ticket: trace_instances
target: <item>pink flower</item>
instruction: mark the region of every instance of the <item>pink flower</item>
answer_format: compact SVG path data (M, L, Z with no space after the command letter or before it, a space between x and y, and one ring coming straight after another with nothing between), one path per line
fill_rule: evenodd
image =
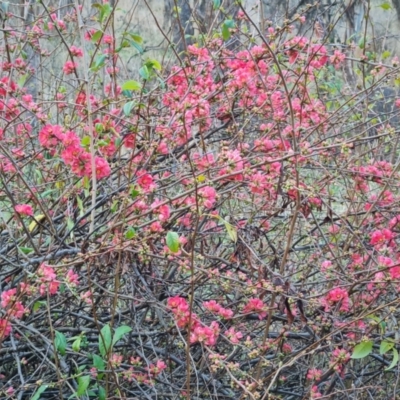
M349 311L349 297L348 293L345 289L339 288L335 288L330 291L325 297L324 302L325 300L325 309L327 312L330 308L330 306L333 306L340 305L339 311Z
M71 54L76 57L83 57L83 51L82 49L75 46L71 46L70 49Z
M258 298L251 298L246 305L242 310L244 314L253 313L257 313L259 314L259 318L260 320L264 318L267 314L264 303Z
M218 324L214 321L210 327L198 325L193 329L190 338L190 343L194 343L199 342L211 346L215 345L217 341L219 333L219 328Z
M15 211L19 214L29 216L33 216L33 207L27 204L20 204L15 206Z
M1 295L1 307L5 308L9 306L9 304L15 301L16 299L16 293L17 289L15 288L4 291Z
M52 295L56 294L59 288L60 282L56 281L56 275L53 267L43 263L40 266L37 272L37 274L41 283L39 291L42 296L46 294L47 291Z
M149 373L152 375L159 375L163 370L167 368L167 366L164 361L160 360L158 360L156 364L157 365L151 364L148 368Z
M200 189L199 192L200 197L203 199L203 203L206 208L212 208L214 205L216 201L216 195L217 195L216 191L213 187L207 186Z
M71 268L67 273L66 277L66 281L72 286L77 286L79 284L78 275L74 273L74 272Z
M378 248L380 248L384 245L391 241L395 236L395 235L391 230L387 229L381 229L383 230L378 230L374 231L371 235L370 244Z
M67 75L74 73L75 69L77 68L77 64L71 61L68 61L64 64L63 69L64 73Z
M335 50L333 55L330 58L330 62L334 65L335 69L339 69L341 64L342 64L346 57L345 54L341 53L339 50Z
M307 375L307 379L312 380L317 380L317 381L321 378L323 371L319 369L313 368L314 369L309 369Z
M9 322L8 321L4 319L0 319L0 340L5 338L10 335L11 330L11 326Z
M56 146L59 144L63 137L62 127L58 125L45 125L39 133L39 141L42 146L46 148L51 148Z
M111 172L111 169L108 163L105 159L100 157L96 157L95 159L96 173L96 177L99 179L101 179L109 176Z
M243 335L240 331L236 332L234 328L232 326L230 329L225 332L225 334L230 340L233 344L238 344Z
M153 177L145 171L139 171L138 173L139 177L137 181L138 184L141 188L147 192L152 190L155 188L156 188Z

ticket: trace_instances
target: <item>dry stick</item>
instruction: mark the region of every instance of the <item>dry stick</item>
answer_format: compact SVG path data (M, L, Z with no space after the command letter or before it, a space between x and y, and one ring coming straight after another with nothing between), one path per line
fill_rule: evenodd
M369 315L374 314L378 311L386 307L396 304L400 299L396 299L386 304L382 305L378 307L373 310L367 310L359 316L345 324L321 338L297 354L290 360L286 363L279 366L275 373L268 375L263 381L267 380L272 377L272 379L264 395L261 400L267 399L267 397L273 385L280 373L283 369L292 365L299 359L303 356L310 350L314 352L316 350L316 346L333 336L335 334L339 332L344 328L365 317Z
M83 67L84 74L84 78L86 89L86 100L88 116L88 124L90 140L91 165L92 179L92 204L91 219L89 231L89 235L93 232L94 228L94 224L96 215L96 202L97 184L96 171L95 158L94 135L93 128L92 109L90 99L91 92L90 91L89 72L88 74L89 67L87 53L84 47L84 34L83 32L84 26L81 13L79 8L79 4L78 0L75 0L75 5L78 21L80 38L83 49L84 69Z

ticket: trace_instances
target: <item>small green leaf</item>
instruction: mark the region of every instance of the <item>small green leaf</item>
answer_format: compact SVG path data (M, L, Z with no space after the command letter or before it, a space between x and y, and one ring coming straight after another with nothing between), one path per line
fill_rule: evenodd
M230 20L232 19L228 20L225 20L222 25L222 36L225 41L227 41L231 36L230 29L234 29L235 28L235 24L234 20Z
M179 236L176 232L169 231L167 234L166 238L166 242L167 246L171 252L176 253L178 252L180 247Z
M143 44L143 38L139 35L131 33L129 33L130 37L136 42L139 44Z
M230 36L231 36L229 28L224 24L222 26L222 36L224 41L225 41L229 40Z
M395 367L399 360L399 354L396 348L393 348L393 359L390 365L384 370L387 371Z
M229 223L227 221L223 220L225 227L227 231L228 235L232 241L236 243L237 241L237 232L235 227Z
M86 391L89 385L90 381L90 376L86 375L85 376L81 376L77 378L78 383L78 387L76 393L78 396L82 396Z
M90 70L96 72L94 71L98 71L101 67L103 67L107 58L107 55L103 54L99 54L101 55L98 55L94 61L94 62L91 67Z
M29 247L18 247L20 251L24 254L29 254L34 251L34 249Z
M102 38L103 34L104 33L100 30L96 31L91 37L90 40L95 43L96 43Z
M382 341L380 345L380 354L382 355L386 353L394 347L394 343L392 342L386 341Z
M5 13L8 13L9 7L9 1L2 1L0 5L1 10Z
M125 238L129 240L133 238L136 234L136 230L132 227L129 227L125 233Z
M373 345L373 341L364 341L355 346L351 358L355 359L359 359L364 358L370 354L372 350Z
M137 49L137 51L141 54L143 54L143 49L139 44L132 40L128 39L129 44L133 47Z
M386 2L383 3L377 6L380 7L384 10L386 10L384 11L392 9L392 7L390 3Z
M159 71L161 71L162 68L160 63L156 60L154 59L150 59L146 61L145 64L148 68L149 69L155 69Z
M60 354L64 356L66 352L67 342L67 340L64 334L58 331L55 331L55 345L56 349L60 352Z
M93 354L93 366L100 370L100 371L105 370L105 363L103 359L99 356L95 354Z
M113 347L123 336L133 330L128 326L123 325L125 326L121 326L116 329L113 338L112 343Z
M215 10L219 8L221 4L221 1L219 0L213 0L213 9Z
M101 335L99 335L99 348L100 354L104 357L109 351L111 346L112 340L112 334L110 326L107 323L101 330Z
M111 212L114 213L117 211L119 203L118 200L114 200L111 206Z
M228 20L225 20L224 23L228 28L233 29L235 28L235 24L234 20L230 20L232 19Z
M45 301L36 301L33 306L33 311L36 312L40 309L40 307L47 305Z
M123 111L125 116L129 116L132 110L135 105L135 103L134 101L130 101L126 103L123 107Z
M82 199L78 196L76 198L79 210L80 210L80 216L83 216L84 212L84 208Z
M134 187L136 186L132 186L130 189L129 193L132 199L134 199L138 196L140 192Z
M139 69L139 73L141 77L145 80L148 80L150 76L150 74L147 66L145 65Z
M40 395L48 388L48 385L41 385L37 390L33 396L32 395L31 400L38 400L40 399Z
M130 81L126 81L122 86L122 90L141 90L142 86L140 83L134 80L128 80Z
M111 13L112 12L112 8L110 4L111 3L104 3L101 8L100 19L100 21L101 23L105 21Z
M95 125L95 129L96 133L100 134L103 133L104 129L104 125L101 123L96 123Z
M88 136L84 136L81 140L81 145L85 147L89 146L90 144L90 137Z
M104 388L105 387L99 386L98 391L98 400L106 400L106 392Z
M80 350L81 342L82 338L80 336L73 342L72 347L72 348L75 352L79 352Z

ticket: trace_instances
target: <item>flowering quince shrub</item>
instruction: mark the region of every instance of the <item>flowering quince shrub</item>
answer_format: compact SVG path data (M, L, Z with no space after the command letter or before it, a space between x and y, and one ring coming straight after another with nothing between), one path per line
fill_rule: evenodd
M260 31L241 6L236 18L224 18L215 33L175 54L173 64L145 57L135 79L128 71L127 56L143 54L143 38L123 26L123 33L114 33L114 9L106 0L89 11L76 4L54 10L41 3L27 23L5 8L0 71L0 156L1 203L0 382L1 398L184 398L188 399L351 398L394 398L398 396L398 313L400 282L399 154L395 127L377 118L377 108L367 106L378 88L390 80L396 85L397 59L383 66L362 57L354 67L363 80L360 93L335 83L345 81L347 60L353 48L338 50L319 40L295 33L295 27L307 20L297 15L280 27ZM259 36L248 36L249 27ZM392 115L399 108L395 100Z

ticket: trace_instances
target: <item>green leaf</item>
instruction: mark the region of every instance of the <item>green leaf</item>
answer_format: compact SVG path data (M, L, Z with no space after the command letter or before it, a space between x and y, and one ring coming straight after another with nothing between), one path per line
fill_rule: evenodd
M213 0L213 9L215 10L219 8L221 4L221 1L219 0Z
M133 238L136 234L136 230L132 227L129 227L125 233L125 238L129 240Z
M384 10L388 10L392 9L392 7L390 3L386 2L383 3L377 6L380 7Z
M95 129L96 133L100 134L104 132L104 125L101 123L96 123L95 125Z
M386 353L394 347L394 343L392 342L386 341L382 341L380 345L380 354L382 355Z
M18 247L20 251L24 254L29 254L34 251L34 249L29 247Z
M95 43L96 43L102 38L103 34L104 33L100 30L96 31L91 37L90 40Z
M111 346L112 340L112 334L110 326L107 323L101 330L101 335L99 335L99 348L100 354L104 357L109 351Z
M373 345L373 341L364 341L355 346L351 358L355 359L359 359L364 358L370 354L372 350Z
M130 81L126 81L122 86L122 90L141 90L142 86L140 83L134 80L128 80Z
M90 137L88 136L84 136L81 140L81 145L85 147L89 146L90 144Z
M396 348L393 348L393 359L390 365L384 370L387 371L395 367L399 360L399 354Z
M41 385L37 390L33 396L32 395L31 400L38 400L40 399L40 395L48 388L48 385Z
M99 21L102 22L111 14L112 10L112 8L110 4L109 3L101 4L96 3L91 6L100 10Z
M132 186L130 189L129 193L132 199L134 199L138 196L140 192L137 190L135 186Z
M107 60L107 55L103 54L99 54L101 55L98 55L94 61L94 62L91 67L90 70L96 72L94 71L98 71L101 67L103 67L105 63L106 58Z
M228 20L225 20L224 23L228 28L233 29L235 28L235 24L234 20L230 20L232 19Z
M95 354L93 354L93 366L100 370L100 371L105 370L105 363L103 359L99 356Z
M64 356L66 352L67 342L67 340L64 334L58 331L55 331L55 345L56 349L60 352L60 354Z
M131 33L129 33L130 37L137 43L139 44L143 44L143 38L139 35Z
M82 199L78 196L76 198L79 210L80 210L80 216L83 216L84 212L84 208Z
M160 63L156 60L154 59L150 59L146 61L145 64L149 69L155 69L159 71L161 71L162 68Z
M36 312L40 309L40 307L47 305L45 301L36 301L33 306L33 311Z
M232 241L236 243L237 241L237 232L235 227L229 223L227 221L223 220L225 227L227 231L228 235Z
M139 69L139 73L141 77L145 80L148 80L150 76L150 74L147 66L145 65Z
M130 101L126 103L123 107L123 111L125 116L129 116L132 110L135 105L135 103L134 101Z
M230 36L231 36L229 28L224 24L222 26L222 36L224 41L225 41L229 40Z
M137 51L141 54L143 54L143 49L139 44L132 40L128 39L129 44L133 47L137 49Z
M105 21L111 13L112 12L112 8L110 4L108 3L104 3L101 8L100 21L101 23Z
M118 200L114 200L111 206L111 209L110 209L112 213L114 213L118 210L118 206L119 204Z
M116 329L113 338L112 343L113 347L123 336L133 330L131 329L133 328L123 325L125 326L121 326Z
M90 376L86 375L84 376L82 376L78 377L77 382L78 380L78 387L76 393L78 396L82 396L86 391L89 385L90 381Z
M230 29L234 29L235 28L235 24L234 20L228 19L230 20L225 20L222 25L222 36L225 41L229 39L231 36Z
M98 391L98 400L106 400L106 392L104 388L105 387L99 386Z
M0 7L1 9L4 13L8 13L9 7L9 1L1 1Z
M179 236L176 232L169 231L167 234L166 238L166 242L167 246L171 252L176 253L178 252L180 247Z
M79 352L80 351L80 347L82 338L80 337L79 337L73 342L72 347L72 348L75 352Z

